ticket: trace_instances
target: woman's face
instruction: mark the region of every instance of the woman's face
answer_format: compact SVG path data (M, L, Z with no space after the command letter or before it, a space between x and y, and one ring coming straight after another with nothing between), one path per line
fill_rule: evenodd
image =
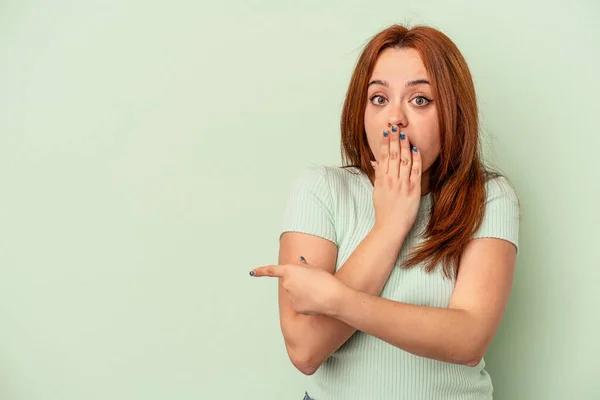
M380 160L381 144L384 129L390 132L391 125L397 125L400 132L404 133L411 146L416 146L421 154L422 160L422 186L422 190L428 190L428 170L440 154L440 136L437 112L428 75L419 54L416 50L408 48L388 48L380 53L369 81L368 92L368 99L364 117L365 127L368 143L374 155L376 160Z

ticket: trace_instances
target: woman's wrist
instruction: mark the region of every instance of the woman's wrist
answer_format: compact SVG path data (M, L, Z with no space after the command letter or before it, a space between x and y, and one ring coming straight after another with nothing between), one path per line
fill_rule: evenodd
M390 240L396 243L401 245L406 237L410 229L400 228L397 226L393 226L390 224L378 224L376 223L371 230L372 234L377 236L384 240Z
M341 285L334 296L332 296L330 303L327 308L325 315L329 317L338 319L343 316L346 311L351 308L353 299L357 296L359 292L352 288L346 285Z

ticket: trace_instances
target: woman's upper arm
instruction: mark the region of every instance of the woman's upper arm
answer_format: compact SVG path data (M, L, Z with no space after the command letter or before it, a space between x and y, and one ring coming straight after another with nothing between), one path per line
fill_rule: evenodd
M479 238L471 241L462 254L459 272L449 307L466 311L473 318L477 321L476 328L473 332L473 343L478 345L481 358L493 338L502 318L511 291L516 260L516 248L512 243L498 238Z
M454 291L450 303L449 307L467 311L477 322L477 327L473 333L481 356L491 341L501 321L512 287L518 249L520 209L516 193L505 178L491 180L487 184L487 193L486 210L480 227L462 253Z
M280 237L279 258L278 264L300 264L299 257L303 256L308 264L317 268L321 268L334 275L337 259L337 246L329 240L313 235L297 232L284 232ZM282 316L287 312L292 311L291 305L285 296L280 296L280 312Z
M281 235L280 242L278 264L300 264L299 257L303 256L308 264L325 270L331 273L335 273L335 269L337 258L337 246L329 240L314 235L297 232L286 232Z
M337 235L334 216L334 203L330 188L327 170L324 166L316 165L310 165L301 170L292 182L284 209L283 220L279 242L279 251L278 264L300 264L299 256L303 256L309 265L323 269L334 274L337 258ZM280 311L282 315L295 315L287 297L279 295ZM280 294L283 292L280 284Z

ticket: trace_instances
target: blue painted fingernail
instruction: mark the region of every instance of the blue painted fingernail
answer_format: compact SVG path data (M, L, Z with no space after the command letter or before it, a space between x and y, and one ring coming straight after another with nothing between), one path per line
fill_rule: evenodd
M254 271L250 271L249 275L250 273L250 276L254 276L255 274L255 272Z
M304 257L302 256L300 256L300 261L306 261Z
M384 137L387 137L388 136L388 132L386 131L384 131L383 134Z
M413 151L416 152L417 152L417 147L413 147Z
M404 140L405 139L405 135L406 134L402 133L400 135L401 140Z
M396 132L397 131L397 127L396 126L392 126L391 130L393 131L391 132Z

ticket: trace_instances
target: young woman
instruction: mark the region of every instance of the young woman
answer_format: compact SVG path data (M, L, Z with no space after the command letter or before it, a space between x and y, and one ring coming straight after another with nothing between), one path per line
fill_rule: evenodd
M345 159L342 167L309 165L296 179L288 199L280 241L279 264L254 268L250 276L279 278L280 320L288 354L293 364L308 377L305 399L325 400L378 399L491 399L493 387L482 358L500 323L511 289L518 245L519 206L516 194L505 177L486 169L479 154L478 112L474 87L468 66L454 43L441 32L429 27L406 28L394 25L374 36L361 54L350 83L342 115L341 136Z

